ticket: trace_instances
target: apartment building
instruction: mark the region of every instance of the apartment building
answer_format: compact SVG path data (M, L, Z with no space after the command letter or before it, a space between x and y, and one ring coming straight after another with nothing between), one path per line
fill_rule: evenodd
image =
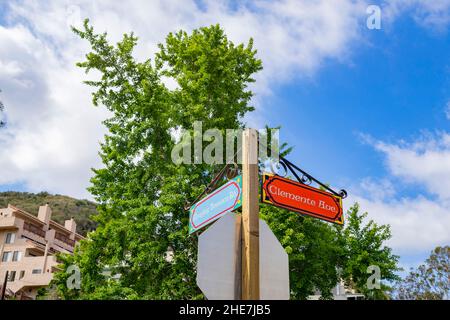
M77 242L84 238L76 232L76 224L73 218L65 221L64 226L57 223L51 219L52 211L48 204L40 207L37 216L10 205L6 208L0 208L0 286L3 286L7 270L9 277L6 288L6 292L20 299L35 299L38 289L49 284L57 267L56 253L72 253Z

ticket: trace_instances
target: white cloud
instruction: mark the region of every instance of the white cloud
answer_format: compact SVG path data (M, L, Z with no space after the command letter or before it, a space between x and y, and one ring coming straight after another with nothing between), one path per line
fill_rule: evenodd
M346 203L351 205L355 201L360 203L362 210L369 212L369 216L377 222L390 225L393 236L389 244L394 248L397 253L408 254L421 252L425 255L436 246L450 244L450 135L446 133L442 133L435 135L427 135L411 143L407 143L403 141L393 144L367 139L375 148L385 156L385 163L390 174L390 178L384 178L379 181L369 178L363 180L359 186L354 187L349 191L350 196ZM419 184L424 186L430 195L421 194L408 196L401 196L396 192L395 184L415 186Z
M301 74L312 76L326 58L344 61L350 51L352 42L358 38L358 20L365 17L363 1L282 1L277 3L258 1L252 4L253 10L243 3L231 10L225 1L209 1L204 9L198 8L194 1L116 1L98 0L94 2L86 0L72 1L9 1L9 8L4 15L6 22L0 29L0 87L3 91L2 98L7 108L8 127L0 133L0 184L24 181L31 191L45 190L80 197L90 197L85 189L89 184L90 168L101 166L97 154L104 131L100 123L108 114L103 108L93 108L91 104L90 89L81 83L86 75L74 66L88 50L88 46L70 31L69 24L80 26L82 19L88 16L98 32L108 31L111 41L118 41L125 32L134 31L140 39L135 55L140 59L151 57L158 45L170 31L187 30L219 22L233 42L246 42L250 37L254 37L258 54L263 60L265 69L258 77L258 81L254 89L260 96L269 92L269 87Z
M390 180L386 179L377 180L372 178L363 178L357 187L362 193L368 195L370 199L377 200L382 200L394 196L396 192L395 188L393 184Z
M383 9L383 14L387 19L391 21L397 18L399 15L410 14L416 22L423 27L430 28L441 31L445 31L450 23L450 0L390 0L385 2Z
M426 253L431 250L436 246L450 243L450 209L450 202L438 202L428 199L424 196L377 199L370 199L360 192L355 191L346 202L351 204L356 201L360 204L361 210L369 212L369 218L381 224L388 224L391 226L392 238L388 243L394 250L397 254L408 254L420 252Z
M207 25L219 23L234 42L247 42L250 37L254 38L259 55L263 60L265 69L259 77L260 83L257 87L261 90L269 90L269 82L282 81L299 74L311 74L320 66L324 59L330 58L343 60L348 54L351 41L358 39L360 26L364 26L365 13L366 1L360 0L326 0L308 1L287 0L270 2L254 1L252 10L246 4L239 4L232 10L228 1L207 1L205 10L198 9L194 1L134 1L130 2L101 0L94 1L80 0L76 2L66 0L41 2L28 1L12 4L14 20L25 19L39 35L47 37L59 48L67 50L70 46L66 41L70 32L67 27L70 21L78 25L82 17L89 17L96 29L100 31L107 30L112 40L117 41L124 33L132 30L142 39L136 55L141 58L146 58L156 51L157 43L162 42L168 33L182 28L188 30Z
M91 175L90 167L99 165L96 153L98 149L98 142L102 137L102 129L99 124L106 114L104 110L87 107L90 103L89 91L81 82L84 76L81 70L74 70L69 66L45 43L37 38L26 28L19 25L8 29L0 25L0 43L3 49L0 53L0 64L12 66L5 73L3 68L0 77L0 87L3 91L2 98L7 109L8 127L1 132L0 141L0 184L25 181L30 190L37 191L45 190L87 198L86 186Z
M450 199L450 134L446 133L442 133L435 137L425 137L413 143L390 144L379 142L375 143L375 148L386 156L386 163L389 170L393 175L402 178L406 181L420 184L426 187L429 192L437 195L442 199Z
M228 1L207 1L201 10L193 0L157 1L137 0L133 1L85 0L71 1L67 0L37 1L19 1L9 1L2 17L6 22L0 29L0 87L3 91L2 98L7 108L8 126L0 138L0 184L24 181L31 191L45 190L77 196L89 197L85 189L91 176L90 167L98 167L100 163L97 155L98 143L105 131L99 123L108 115L104 109L91 107L90 89L80 83L86 76L74 66L89 49L87 44L75 36L68 27L72 24L79 26L83 18L89 17L98 32L108 31L110 40L118 41L124 32L134 31L140 39L135 55L140 59L151 57L168 32L181 29L190 30L202 26L220 22L228 35L235 43L247 41L250 37L254 38L259 57L263 59L264 69L257 77L257 82L253 87L257 94L254 103L258 105L262 96L270 93L270 88L300 76L312 77L325 61L332 59L339 62L347 62L356 43L361 40L360 32L365 26L367 0L308 0L260 1L237 3L232 10ZM265 121L261 111L247 121L252 125L260 127ZM167 82L173 88L176 84ZM439 7L431 7L435 12Z

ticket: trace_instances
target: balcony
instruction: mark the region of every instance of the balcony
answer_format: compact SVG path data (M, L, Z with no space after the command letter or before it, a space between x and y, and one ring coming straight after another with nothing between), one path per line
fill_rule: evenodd
M70 239L70 238L63 234L58 232L56 232L55 235L55 239L56 239L64 243L73 248L75 245L75 241Z
M13 281L14 282L8 282L8 288L14 292L15 293L24 288L28 287L43 287L48 286L53 277L53 273L46 273L42 274L31 274L25 275L22 279Z
M28 222L24 222L24 230L30 232L39 236L43 238L45 238L45 231L43 230L39 227L35 225Z
M40 227L28 222L24 222L23 231L23 237L36 242L44 246L44 248L46 244L45 235L45 231L40 228Z
M53 242L53 244L52 249L57 252L61 252L68 253L66 252L73 253L74 247L68 244L67 243L55 238Z
M19 228L18 227L18 221L16 217L12 216L8 217L1 217L0 220L0 230L15 229Z

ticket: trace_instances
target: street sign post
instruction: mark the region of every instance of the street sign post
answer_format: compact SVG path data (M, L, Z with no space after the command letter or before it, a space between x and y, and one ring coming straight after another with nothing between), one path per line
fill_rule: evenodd
M328 192L288 179L279 176L263 173L261 199L263 203L267 203L296 212L338 224L343 224L343 215L342 198Z
M197 285L209 300L228 300L241 299L241 279L242 275L241 266L241 216L233 213L223 216L198 237ZM288 300L290 295L288 258L287 254L264 220L259 219L260 237L260 254L259 275L260 299L269 300Z
M260 286L259 269L260 263L259 259L260 255L259 222L259 208L258 193L259 181L258 158L258 132L254 129L249 128L244 131L242 135L242 167L243 189L242 222L242 281L241 300L256 300L260 299Z
M192 233L213 222L211 226L198 237L197 284L208 299L229 300L233 299L252 300L266 299L281 300L290 298L288 255L266 223L259 218L259 209L258 188L259 184L258 165L258 132L253 129L245 129L242 138L242 175L231 180L190 207L189 232ZM343 189L339 194L283 158L285 168L299 171L307 177L330 192L324 191L280 176L263 173L262 177L261 202L279 207L334 223L343 224L342 198L347 195ZM226 214L242 206L242 214ZM223 177L223 170L216 178L212 182Z
M190 208L189 227L189 233L192 233L211 223L226 214L238 208L242 205L242 176L237 176L196 203Z

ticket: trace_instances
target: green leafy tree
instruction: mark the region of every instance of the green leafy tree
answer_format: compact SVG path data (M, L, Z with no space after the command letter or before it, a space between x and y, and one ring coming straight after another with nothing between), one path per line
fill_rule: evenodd
M383 243L391 238L390 226L386 225L378 225L372 220L365 224L364 221L368 213L359 214L359 204L355 203L347 212L347 217L344 228L338 227L336 229L338 236L338 243L340 254L340 277L345 281L346 285L365 295L369 299L389 299L389 295L391 288L388 283L399 279L396 272L402 270L397 266L399 257L392 253L392 249ZM367 280L371 274L368 269L371 265L379 268L380 274L380 288L368 287Z
M317 292L321 294L322 299L332 299L331 291L340 280L344 280L347 287L365 295L369 299L387 299L391 288L385 283L399 278L395 273L400 270L397 265L398 257L392 254L391 249L383 243L391 237L388 225L379 226L372 221L364 224L367 213L359 214L359 206L356 202L348 211L346 216L345 227L331 225L313 218L300 216L289 211L264 205L260 208L262 216L269 224L289 255L291 299L304 299ZM372 265L379 266L381 273L381 289L367 289L367 279L371 276L367 272L367 268Z
M101 80L85 82L95 88L93 104L105 106L113 115L104 122L109 131L100 147L104 168L95 169L90 190L99 204L97 217L98 227L77 249L73 256L62 256L64 271L71 263L80 266L82 277L81 291L69 290L64 286L68 276L63 271L55 278L63 298L101 298L152 299L203 298L196 284L195 275L197 239L188 235L188 215L184 209L186 201L192 201L207 185L218 168L206 164L177 166L171 162L171 151L174 145L171 132L179 128L190 130L194 121L202 121L203 131L211 128L228 129L244 127L240 119L253 108L248 105L253 93L246 88L253 80L251 76L261 68L261 61L257 59L251 40L245 45L233 45L218 25L194 30L191 35L182 31L168 36L164 44L160 44L158 52L154 61L137 62L131 54L138 40L133 34L127 35L115 46L108 44L106 33L96 34L86 20L82 31L74 28L74 32L91 44L92 50L78 66L88 71L97 70L101 75ZM170 77L178 83L178 89L170 90L164 85L163 77ZM169 247L173 252L173 260L165 259ZM110 271L110 275L103 274L105 269Z
M442 247L436 247L431 253L430 257L421 265L415 269L412 269L408 275L403 279L397 282L395 289L395 298L403 300L446 300L450 299L450 246L446 246Z

